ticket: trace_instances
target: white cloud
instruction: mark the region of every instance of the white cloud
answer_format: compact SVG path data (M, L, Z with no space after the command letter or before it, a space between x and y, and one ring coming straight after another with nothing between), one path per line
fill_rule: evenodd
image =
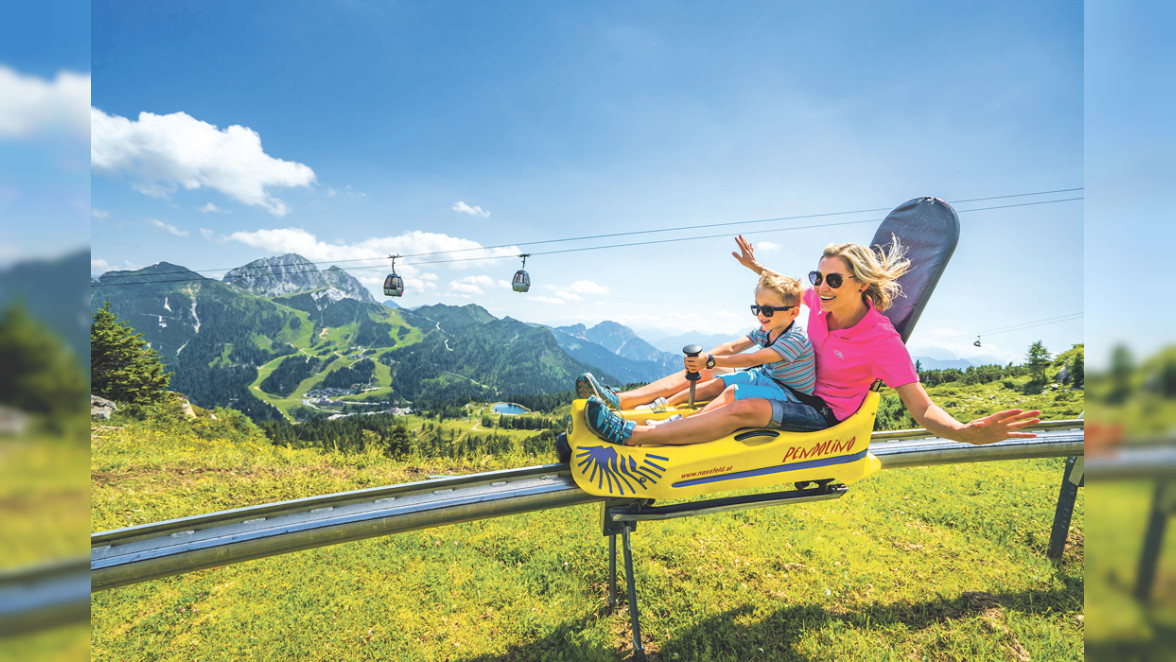
M267 191L273 187L308 187L316 181L314 171L304 164L274 158L264 152L259 134L246 126L232 125L223 130L181 112L164 115L142 112L136 120L108 114L91 107L91 162L95 171L109 174L126 173L131 179L133 188L147 195L166 198L180 187L190 190L205 188L216 190L244 204L261 207L278 216L287 214L290 208Z
M93 218L100 220L107 220L110 216L110 212L102 210L95 208L91 208L91 214Z
M581 280L572 283L570 287L571 291L581 294L598 295L607 295L609 292L609 288L588 280Z
M437 284L429 280L416 277L406 277L405 280L406 286L411 291L435 291L437 288Z
M560 305L565 305L566 303L563 299L555 297L549 297L538 295L528 297L536 301L543 303L553 304Z
M772 252L778 250L780 247L780 245L774 242L766 241L760 241L755 244L755 248L757 251L768 252Z
M181 230L175 226L165 223L157 219L150 218L146 221L154 227L180 237L185 237L189 234L186 230Z
M468 294L482 294L484 291L475 280L479 278L471 276L466 278L450 282L450 289L456 292Z
M327 196L329 197L333 197L337 195L337 191L332 187L328 187L327 190Z
M505 289L510 287L510 283L503 280L497 280L487 275L472 275L450 282L450 289L455 292L470 294L484 294L483 288L496 288Z
M121 266L110 264L107 260L91 257L91 274L99 274L116 270L139 270L142 266L129 260L124 260Z
M207 239L212 240L215 234L213 230L206 228L200 228L200 232L203 237Z
M229 213L228 210L221 209L214 204L210 202L199 208L199 211L206 213Z
M48 134L65 133L80 138L89 138L91 129L89 112L91 91L91 78L89 74L61 72L51 81L32 76L26 76L0 64L0 138L9 137L20 139Z
M450 259L464 260L450 263L453 268L481 267L497 263L501 257L516 258L519 252L518 247L507 247L484 250L480 244L471 240L435 233L412 231L397 236L372 238L350 244L326 243L302 228L283 228L249 232L237 231L226 238L266 251L271 254L296 253L316 262L364 259L381 260L370 267L388 269L391 265L386 256L393 254L418 256L397 261L397 273L406 276L419 276L421 266ZM490 257L465 261L466 257L482 257L486 255Z
M452 206L452 210L462 213L474 216L488 217L491 215L489 211L483 209L479 206L471 206L462 201L459 201Z

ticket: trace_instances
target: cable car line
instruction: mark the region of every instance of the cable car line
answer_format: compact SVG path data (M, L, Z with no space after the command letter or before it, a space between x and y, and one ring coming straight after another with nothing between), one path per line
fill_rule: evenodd
M591 235L558 239L552 239L501 245L405 255L404 257L418 257L478 250L492 250L563 242L670 232L770 222L798 220L864 213L888 212L891 208L876 208L859 210L800 215L706 224L691 226ZM956 204L1077 191L1083 188L1072 188L1048 191L976 198L956 201ZM1042 201L1034 204L1069 201L1082 198L1072 198L1064 200ZM1005 207L993 207L990 209L997 209ZM806 226L810 227L825 227L823 226ZM978 211L982 209L964 211Z
M515 249L521 246L528 246L593 239L673 232L748 224L817 218L860 213L871 213L890 210L887 208L872 209L800 215L667 228L541 240L527 242L401 255L408 258L450 254L474 251L489 251L503 249ZM1077 188L976 198L961 200L955 204L1032 196L1083 190L1081 187ZM1077 200L1083 198L1067 198L1067 199L1043 201L1013 205L1006 205L970 210L959 210L960 213L998 209L1035 204L1047 204ZM335 265L356 262L369 262L377 258L356 258L343 260L310 262L316 266L325 265ZM270 270L270 266L238 267L230 269L213 269L195 270L196 273L237 270ZM496 259L508 256L483 256L471 259ZM109 278L135 277L129 274L115 274ZM159 272L160 275L187 273L182 271ZM442 261L432 261L413 264L436 264ZM806 226L799 229L824 226Z
M887 207L878 209L846 211L719 223L680 227L583 236L452 250L400 255L399 257L420 257L476 251L487 251L525 246L603 238L651 234L778 221L794 220L883 211L888 211ZM531 255L541 255L661 243L727 236L720 234L697 237L685 237L658 241L611 245L537 253ZM1081 196L1056 200L1030 202L956 211L963 213L1082 200ZM808 229L857 223L878 222L878 219L866 219L860 221L779 228L767 231L750 231L742 234L753 234L798 229ZM414 265L481 260L502 259L508 255L487 255L470 258L456 258L448 260L437 260L409 263ZM1044 194L1082 189L1063 189L1056 191L976 198L960 202L991 200ZM342 260L310 262L314 266L331 265L355 262L369 262L380 258L355 258ZM228 270L224 269L204 269L183 271L159 272L158 275L178 274L191 272L198 273ZM237 267L230 270L268 271L273 268L267 265L255 267ZM115 274L106 278L131 278L140 277L135 274ZM150 282L180 282L163 280ZM104 283L100 285L114 285L117 283ZM357 268L375 268L370 266Z
M980 336L988 336L1022 330L1035 327L1077 320L1084 317L1084 313L1078 312L1045 319L1022 322L1002 327L977 332L967 333L949 337L942 339L946 341L962 339L975 335Z
M957 204L1014 198L1059 193L1080 191L1084 190L1084 187L1075 187L1077 188L1058 189L1047 191L1031 193L1011 194L1007 195L983 197L977 198L957 200L950 203L954 205Z
M776 221L826 217L885 210L860 210L719 223L680 227L534 241L495 246L401 255L397 257L422 257L434 255L447 255L478 250L485 251L553 243L691 230ZM171 283L176 282L196 282L204 278L186 278L141 280L150 276L221 271L216 269L159 272L146 276L135 273L112 274L103 278L104 282L94 282L94 286L104 287ZM728 233L705 235L564 249L527 253L532 256L548 255L649 245L725 237ZM878 222L876 218L749 231L741 233L746 235ZM961 210L956 212L966 213L1076 201L1085 199L1080 196L1053 200L1025 202ZM419 261L406 263L412 265L445 264L443 263L504 259L509 255L483 255L474 257ZM1082 189L1062 189L1055 191L975 198L969 201L980 201L1021 197ZM357 258L344 260L314 262L308 261L311 265L318 266L357 262L370 262L381 258ZM268 271L273 268L267 265L255 267L235 267L235 271ZM377 265L351 267L355 269L380 268ZM110 281L118 278L135 280L123 283ZM225 281L234 279L226 276L219 280ZM247 274L243 273L234 278L245 278Z

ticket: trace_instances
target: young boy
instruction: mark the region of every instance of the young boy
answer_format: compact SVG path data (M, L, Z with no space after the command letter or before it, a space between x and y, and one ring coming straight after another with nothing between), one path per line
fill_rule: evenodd
M659 396L646 407L651 409L684 403L689 398L688 389L666 392L668 386L661 386L663 393L654 393L648 386L629 393L615 393L600 388L590 374L583 375L577 384L578 389L592 388L599 396L591 396L584 412L589 429L606 441L619 444L685 444L711 441L742 427L761 427L770 425L797 432L827 427L825 416L816 408L801 401L812 395L816 374L813 348L797 323L803 288L797 280L774 274L766 274L760 279L755 292L756 304L750 307L761 325L745 337L717 347L709 354L686 358L686 369L692 371L717 368L753 368L746 371L724 374L698 385L695 398L712 400L699 412L686 418L641 426L609 410L636 397ZM725 407L738 407L740 416L707 416ZM761 347L757 352L740 353L754 345ZM681 381L670 380L675 386Z

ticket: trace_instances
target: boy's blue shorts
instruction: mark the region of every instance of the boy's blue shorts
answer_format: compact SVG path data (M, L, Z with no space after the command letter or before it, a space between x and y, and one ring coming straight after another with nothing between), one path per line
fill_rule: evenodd
M794 396L774 380L759 370L749 370L718 376L723 380L725 387L735 386L735 400L758 398L791 402L798 402Z
M785 430L806 431L822 429L828 426L823 417L816 409L799 402L793 394L762 372L757 370L749 370L719 376L725 387L735 387L734 398L738 400L761 398L769 401L773 407L772 424Z

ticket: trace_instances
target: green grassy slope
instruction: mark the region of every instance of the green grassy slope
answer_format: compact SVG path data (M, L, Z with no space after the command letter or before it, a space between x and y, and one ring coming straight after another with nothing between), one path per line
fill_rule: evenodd
M1063 466L1060 459L891 470L860 483L837 502L771 508L642 524L633 539L644 638L653 660L909 660L1080 660L1083 655L1084 495L1080 492L1066 556L1056 567L1044 555ZM597 506L583 506L494 519L373 539L212 569L95 594L92 601L92 651L94 660L329 660L342 659L455 660L615 660L630 655L629 623L624 603L615 614L607 609L607 539L601 535ZM527 457L509 454L443 462L416 457L396 462L375 454L349 455L272 447L255 433L199 421L170 427L139 423L95 431L92 458L92 528L99 530L272 501L422 479L429 475L492 470L556 461L554 456Z

